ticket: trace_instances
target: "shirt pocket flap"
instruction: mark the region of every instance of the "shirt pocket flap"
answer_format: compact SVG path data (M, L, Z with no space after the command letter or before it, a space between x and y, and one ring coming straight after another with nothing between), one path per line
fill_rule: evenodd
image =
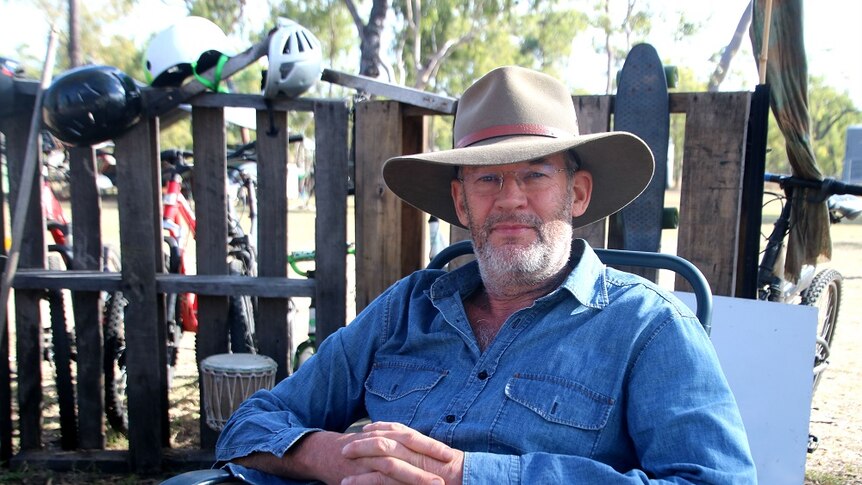
M375 364L368 378L365 383L365 387L368 392L389 401L396 400L414 392L431 390L445 375L447 371L430 367L420 367L414 366Z
M574 381L547 375L516 374L509 381L505 390L506 396L511 400L533 411L547 421L587 430L600 430L606 425L614 402L612 398L593 391Z

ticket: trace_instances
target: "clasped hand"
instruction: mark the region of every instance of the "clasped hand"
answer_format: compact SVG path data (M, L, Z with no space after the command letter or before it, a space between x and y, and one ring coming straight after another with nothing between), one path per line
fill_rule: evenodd
M350 435L349 441L341 448L342 457L349 461L345 476L341 483L350 485L402 483L407 484L461 484L464 453L399 423L378 422L364 426L361 433Z

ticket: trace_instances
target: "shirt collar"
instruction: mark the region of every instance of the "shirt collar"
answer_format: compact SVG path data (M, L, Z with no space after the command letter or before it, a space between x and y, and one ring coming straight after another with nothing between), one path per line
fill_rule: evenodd
M574 267L557 291L564 289L570 293L582 304L590 308L601 309L608 304L608 295L606 283L606 269L604 265L589 245L582 239L574 239L572 246L570 260L576 262ZM458 293L462 300L482 285L477 262L473 261L455 270L443 274L432 284L428 293L432 300L453 296Z
M608 304L608 294L606 280L606 268L591 247L582 239L575 239L572 245L571 260L576 262L574 267L561 286L567 290L583 305L600 310Z

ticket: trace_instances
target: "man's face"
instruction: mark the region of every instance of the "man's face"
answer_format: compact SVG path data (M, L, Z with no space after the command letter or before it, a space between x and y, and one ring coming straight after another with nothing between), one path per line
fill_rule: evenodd
M452 193L459 219L471 232L477 257L484 277L515 278L512 283L531 284L556 273L567 262L572 236L572 217L582 215L587 206L592 186L591 176L587 172L579 171L573 173L567 170L563 154L555 154L544 159L514 164L480 167L463 167L460 178L452 182Z

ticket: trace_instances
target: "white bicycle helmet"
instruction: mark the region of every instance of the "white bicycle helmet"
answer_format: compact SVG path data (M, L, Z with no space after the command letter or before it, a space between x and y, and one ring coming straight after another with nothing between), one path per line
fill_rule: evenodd
M268 71L264 73L263 86L263 96L269 100L279 96L296 97L308 90L320 78L322 71L322 50L321 43L312 32L292 20L279 17L276 32L271 35L268 51Z
M231 56L235 53L230 46L226 35L218 26L209 20L198 16L188 16L155 35L148 45L145 58L147 75L150 84L157 87L180 86L186 78L196 73L202 73L216 65L223 56Z

